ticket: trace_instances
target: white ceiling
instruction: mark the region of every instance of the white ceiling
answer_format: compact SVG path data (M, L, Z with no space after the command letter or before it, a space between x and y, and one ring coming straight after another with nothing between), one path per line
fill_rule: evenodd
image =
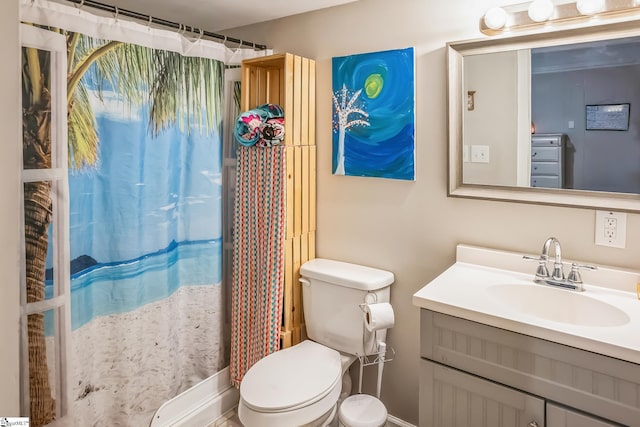
M219 32L223 30L266 21L352 2L357 0L96 0L102 3L118 6L122 8L214 32ZM55 0L64 3L69 3L59 0Z

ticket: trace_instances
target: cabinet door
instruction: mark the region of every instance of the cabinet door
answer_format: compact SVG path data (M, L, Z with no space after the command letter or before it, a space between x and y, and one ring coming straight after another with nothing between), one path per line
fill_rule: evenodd
M499 426L518 427L544 427L544 401L527 394L426 360L421 358L420 373L420 390L419 423L421 427L495 427Z
M552 404L547 404L547 427L615 427L619 425L597 419L584 414L579 413L563 407Z

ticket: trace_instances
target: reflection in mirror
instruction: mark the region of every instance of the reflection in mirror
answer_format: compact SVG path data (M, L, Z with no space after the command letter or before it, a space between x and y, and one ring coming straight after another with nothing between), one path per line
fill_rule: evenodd
M449 43L450 195L455 196L512 200L636 211L640 210L640 31L618 31L613 23L596 36L593 29L581 29L582 33L558 31L556 37L531 35L499 39Z
M638 130L640 114L640 37L466 56L464 60L465 93L474 92L474 110L464 110L464 133L470 156L463 166L463 183L532 187L561 188L630 193L640 193L640 144ZM593 126L588 126L587 115L592 116Z
M640 110L640 38L621 39L537 49L531 51L532 76L531 81L531 114L537 133L562 133L566 135L566 143L564 163L565 187L574 189L631 193L640 193L640 142L639 138Z

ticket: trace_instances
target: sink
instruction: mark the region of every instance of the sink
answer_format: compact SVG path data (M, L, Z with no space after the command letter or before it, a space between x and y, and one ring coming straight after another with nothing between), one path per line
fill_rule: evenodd
M580 326L603 327L611 327L625 325L631 320L625 312L610 304L590 297L584 293L579 293L568 290L559 289L532 283L530 284L500 284L489 286L487 290L489 295L497 302L508 308L509 310L551 321Z

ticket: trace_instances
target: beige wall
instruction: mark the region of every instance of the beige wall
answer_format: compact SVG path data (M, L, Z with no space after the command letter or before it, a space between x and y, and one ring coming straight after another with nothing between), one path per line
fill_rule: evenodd
M463 116L465 143L471 151L471 145L486 145L490 148L489 163L478 163L470 161L463 163L463 182L470 184L503 185L517 186L517 146L514 142L518 140L518 107L519 103L518 68L518 51L508 51L487 55L474 55L464 59L464 85L463 94L470 90L475 90L475 105L473 111L463 107Z
M391 414L417 424L418 408L419 312L411 303L412 294L454 262L455 247L459 242L538 254L546 237L554 235L562 242L564 255L568 258L640 269L640 215L628 215L627 250L594 246L594 211L590 210L450 198L446 196L447 161L445 51L445 42L481 37L478 28L479 19L487 8L498 3L493 1L447 0L362 0L344 6L235 30L235 35L247 40L265 42L279 52L287 51L317 59L318 225L317 252L319 256L359 263L391 270L397 277L392 289L392 301L397 315L395 328L389 334L389 342L397 351L396 359L385 368L382 397ZM408 47L416 47L417 74L416 143L417 180L413 182L331 175L331 56Z
M242 38L267 43L277 51L287 51L317 59L317 96L318 188L318 255L388 269L395 273L396 281L392 289L392 300L397 316L396 327L389 333L389 342L397 351L396 359L386 366L382 397L391 414L417 424L419 311L411 304L411 295L453 262L456 244L461 242L537 254L546 236L555 235L563 243L563 252L568 258L640 269L640 215L628 215L627 250L594 246L594 211L587 210L446 198L445 42L479 37L478 19L494 1L436 0L361 0L352 4L235 31ZM331 56L415 46L417 67L416 182L331 176ZM0 26L2 33L0 72L0 123L4 138L0 160L0 178L3 182L0 209L1 270L3 281L0 292L0 416L18 413L18 227L19 221L18 138L18 71L17 0L4 0L0 6Z
M0 125L2 140L0 151L0 201L0 287L0 416L19 416L19 267L19 215L20 209L19 198L20 194L19 155L19 125L21 118L19 111L19 81L18 0L5 0L0 5L0 88Z

